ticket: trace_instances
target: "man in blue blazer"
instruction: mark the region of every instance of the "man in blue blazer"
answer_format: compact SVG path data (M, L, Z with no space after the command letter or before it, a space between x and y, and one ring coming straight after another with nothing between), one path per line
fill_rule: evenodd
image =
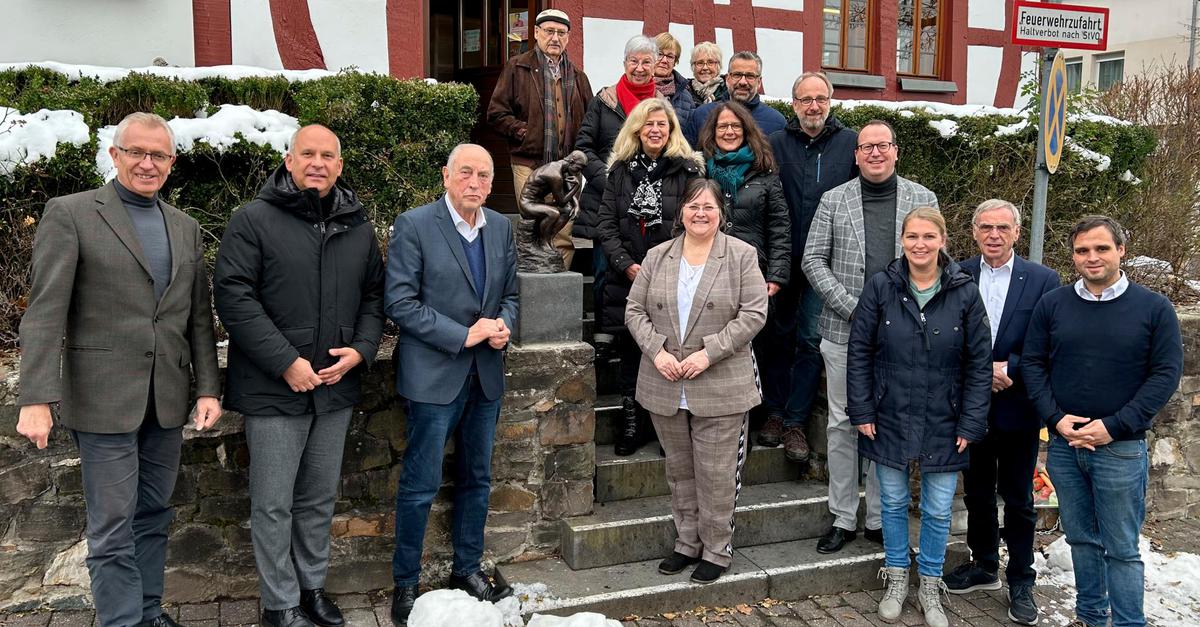
M488 151L478 145L462 144L453 149L443 170L444 196L436 201L398 215L392 228L386 272L385 313L400 328L396 350L397 393L407 401L407 445L397 495L393 576L395 584L391 612L394 622L404 626L417 596L423 545L430 506L442 482L442 460L445 444L454 437L453 481L455 488L452 525L453 565L449 586L462 589L481 600L494 602L512 593L507 585L484 574L480 567L490 492L493 443L504 387L503 355L517 318L516 250L510 220L483 206L491 189L494 166Z
M1021 258L1012 250L1021 233L1019 209L1005 200L993 199L981 203L973 214L973 234L982 254L963 261L961 266L979 285L991 326L993 351L993 380L988 433L984 440L970 445L970 466L964 474L965 501L968 508L968 542L973 559L943 578L950 592L960 594L976 590L997 590L1002 586L998 576L1000 532L996 510L996 493L1004 499L1004 538L1010 555L1006 571L1009 588L1009 618L1019 624L1036 625L1039 613L1031 592L1036 574L1032 567L1036 515L1033 508L1032 478L1037 458L1041 422L1028 398L1020 372L1023 342L1034 306L1043 295L1059 286L1059 277L1053 270Z

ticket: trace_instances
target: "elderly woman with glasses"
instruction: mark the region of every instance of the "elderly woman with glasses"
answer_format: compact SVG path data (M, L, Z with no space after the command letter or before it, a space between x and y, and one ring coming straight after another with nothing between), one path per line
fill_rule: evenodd
M630 113L617 138L609 160L609 167L597 228L600 246L609 263L604 289L602 307L597 308L597 319L603 331L614 335L620 360L619 378L622 397L622 411L615 449L617 455L631 455L642 445L647 434L643 413L634 402L640 355L625 327L626 297L648 250L670 239L686 183L701 176L703 165L681 134L679 123L669 103L660 97L640 102Z
M755 248L722 232L724 199L720 187L711 180L695 179L686 186L677 220L677 237L649 251L630 291L625 321L640 350L641 366L637 383L637 398L649 411L665 453L672 510L677 536L673 553L657 566L661 574L673 575L698 562L690 577L693 583L713 583L731 565L735 507L741 468L746 456L747 411L761 401L755 379L749 343L766 321L767 295Z
M668 99L674 108L682 126L686 126L692 112L695 108L696 104L688 88L688 81L675 68L681 54L681 47L678 41L668 32L662 32L655 37L655 42L659 49L659 56L654 68L654 79L660 94Z
M694 101L697 106L704 104L728 99L728 90L721 72L723 55L721 50L715 43L706 41L698 44L692 49L690 61L693 77L688 82L688 89Z

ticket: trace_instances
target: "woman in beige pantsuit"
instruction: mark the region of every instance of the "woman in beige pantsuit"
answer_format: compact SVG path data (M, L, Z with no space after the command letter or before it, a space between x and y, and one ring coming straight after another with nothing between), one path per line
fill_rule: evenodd
M740 484L740 473L747 450L747 411L761 401L749 342L766 323L767 292L754 247L720 232L724 219L723 195L715 182L697 178L686 185L676 229L681 234L649 251L629 293L625 321L643 356L637 382L636 399L650 414L665 454L677 538L674 552L659 565L660 573L676 574L698 561L690 580L699 583L713 583L731 564L734 507Z

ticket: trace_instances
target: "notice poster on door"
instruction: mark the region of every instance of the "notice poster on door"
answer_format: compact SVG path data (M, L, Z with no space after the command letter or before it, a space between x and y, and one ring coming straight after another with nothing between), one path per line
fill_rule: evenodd
M469 30L464 30L462 35L463 39L462 44L464 53L475 53L480 51L481 47L481 29L471 29Z
M528 39L528 11L509 12L509 39L515 41L523 41Z

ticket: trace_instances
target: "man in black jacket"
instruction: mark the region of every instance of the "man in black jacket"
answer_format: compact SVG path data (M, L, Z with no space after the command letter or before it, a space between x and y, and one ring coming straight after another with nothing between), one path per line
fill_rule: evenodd
M785 129L772 134L769 139L780 170L779 174L791 213L792 235L792 268L790 281L775 298L772 316L765 331L774 337L768 344L775 349L760 356L767 418L767 422L759 433L759 443L765 446L784 444L786 457L797 462L807 462L810 453L804 430L817 394L822 363L817 322L822 306L820 296L814 291L800 267L803 249L812 220L823 193L856 177L858 173L854 155L858 135L829 113L833 88L823 73L806 72L794 81L792 107L797 116Z
M375 356L382 331L384 269L373 226L352 190L336 183L342 169L339 140L328 128L311 124L294 134L285 161L261 188L256 198L234 214L222 239L214 274L215 308L230 337L226 405L244 414L250 457L251 532L259 574L263 624L278 627L343 626L343 616L323 590L329 560L330 530L346 433L354 404L360 399L360 376Z

